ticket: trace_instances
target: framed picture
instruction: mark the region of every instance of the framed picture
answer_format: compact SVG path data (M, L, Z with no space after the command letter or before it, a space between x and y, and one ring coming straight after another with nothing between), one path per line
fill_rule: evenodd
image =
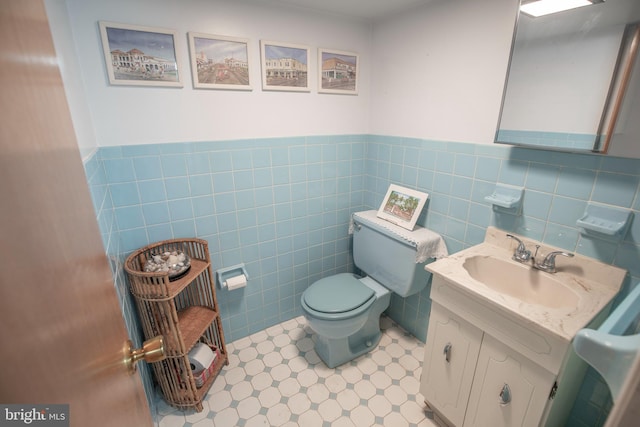
M428 194L396 185L391 183L376 216L409 230L413 230L416 222L428 197Z
M250 82L249 39L210 35L199 33L189 32L188 35L193 83L195 88L214 89L252 90Z
M115 85L161 86L183 87L179 68L176 44L176 31L122 24L99 21L106 66L110 84Z
M261 41L262 75L262 90L309 92L308 65L310 54L310 49L306 46L266 41Z
M357 95L358 91L358 55L354 53L336 50L319 49L318 59L319 69L318 91L321 93L346 94Z

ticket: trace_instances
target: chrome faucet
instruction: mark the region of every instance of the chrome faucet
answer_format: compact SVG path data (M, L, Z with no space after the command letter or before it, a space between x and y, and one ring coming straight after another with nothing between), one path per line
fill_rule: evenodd
M547 254L542 262L538 263L534 262L534 267L540 270L550 273L555 273L556 269L555 260L557 255L568 257L573 257L574 255L573 253L569 253L561 251L554 251Z
M531 251L527 250L523 242L519 239L513 235L507 233L507 237L515 240L519 243L512 257L513 260L523 263L529 261L531 258Z

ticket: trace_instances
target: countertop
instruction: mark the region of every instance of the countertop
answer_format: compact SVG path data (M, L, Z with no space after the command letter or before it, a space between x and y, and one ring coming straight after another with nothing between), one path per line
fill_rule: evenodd
M523 265L535 270L535 274L551 274L555 280L559 280L578 295L578 303L575 307L552 308L525 302L494 290L473 279L463 267L465 260L474 256L490 256L514 263L520 264L510 258L518 244L515 240L506 237L507 232L489 226L483 243L445 257L425 266L426 270L441 276L450 284L465 294L473 296L485 304L519 318L527 325L534 325L562 339L571 341L578 331L588 325L612 300L620 289L627 271L576 253L573 258L556 257L557 273L548 273L535 269L530 262ZM537 245L540 245L538 256L562 249L557 248L514 234L525 243L526 247L534 253ZM523 285L514 282L514 286Z

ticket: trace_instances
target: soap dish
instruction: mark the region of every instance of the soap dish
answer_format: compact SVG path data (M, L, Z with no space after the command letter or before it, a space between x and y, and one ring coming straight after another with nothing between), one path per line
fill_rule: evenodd
M520 187L515 187L503 184L496 184L496 187L493 193L489 196L485 196L485 201L492 203L495 207L499 207L514 212L519 211L522 204L522 199L524 191L524 188Z
M620 239L624 237L629 226L632 212L629 210L613 208L614 207L591 204L588 204L584 214L581 218L576 221L576 224L584 229L586 233L593 232L603 235Z

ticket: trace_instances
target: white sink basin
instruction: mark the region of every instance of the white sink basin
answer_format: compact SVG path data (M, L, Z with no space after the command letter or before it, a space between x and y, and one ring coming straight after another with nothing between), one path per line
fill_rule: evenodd
M527 303L539 305L551 308L568 308L577 307L579 300L578 295L560 281L555 279L549 274L515 262L494 257L477 255L465 259L463 267L473 279L496 291Z
M589 325L617 294L627 273L623 269L577 254L572 258L557 259L557 273L548 273L535 269L530 262L522 264L510 259L519 243L506 236L506 232L489 226L483 242L427 264L424 268L435 275L430 295L433 300L455 312L469 313L467 321L477 324L492 313L503 318L495 324L504 324L516 321L522 328L518 334L525 337L525 331L535 329L544 332L545 338L549 334L566 343L570 342L579 330ZM560 249L520 236L528 249L539 246L538 257ZM526 345L533 345L533 339L527 339Z

